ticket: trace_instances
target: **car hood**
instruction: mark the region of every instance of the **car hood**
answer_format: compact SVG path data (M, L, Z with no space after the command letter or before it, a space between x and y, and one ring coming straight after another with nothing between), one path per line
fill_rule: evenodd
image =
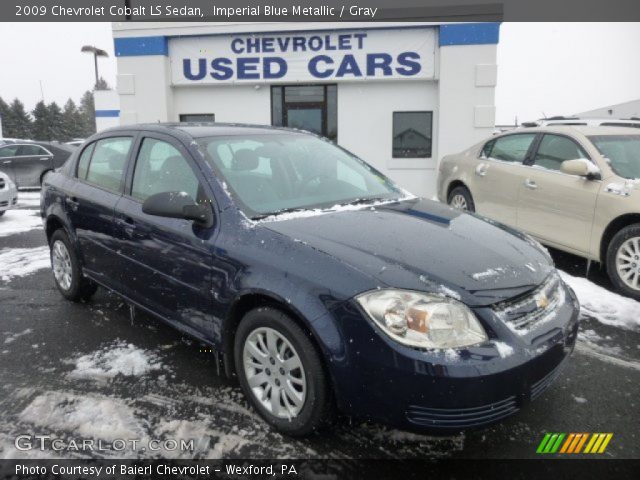
M479 217L461 212L439 203L420 199L384 205L321 213L317 215L296 217L291 215L263 223L264 227L322 252L370 277L373 281L372 288L389 287L442 293L459 299L470 306L485 306L520 295L540 284L554 268L547 253L527 237L499 224L486 221Z

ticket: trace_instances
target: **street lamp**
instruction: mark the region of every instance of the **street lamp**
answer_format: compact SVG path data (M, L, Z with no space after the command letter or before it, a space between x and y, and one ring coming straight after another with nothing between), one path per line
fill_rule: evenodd
M98 72L98 57L108 57L108 53L104 50L98 48L94 46L86 45L81 48L81 52L88 53L92 53L94 56L95 77L95 81L96 87L98 84L99 75Z

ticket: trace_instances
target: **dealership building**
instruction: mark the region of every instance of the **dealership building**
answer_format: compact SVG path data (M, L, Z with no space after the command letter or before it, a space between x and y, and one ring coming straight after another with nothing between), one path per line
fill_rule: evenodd
M493 132L495 115L496 53L499 34L499 23L434 24L430 23L347 23L141 23L113 23L117 76L117 91L96 92L96 114L98 129L142 122L216 121L287 126L316 132L335 141L381 170L411 192L429 197L434 196L438 161L444 155L462 150Z

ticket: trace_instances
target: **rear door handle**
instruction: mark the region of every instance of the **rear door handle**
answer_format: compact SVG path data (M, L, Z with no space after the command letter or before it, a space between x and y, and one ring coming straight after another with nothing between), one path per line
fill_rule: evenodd
M526 179L524 182L524 186L529 189L534 190L538 188L536 182L530 179Z
M11 162L11 160L7 160L3 161L3 164L10 164Z

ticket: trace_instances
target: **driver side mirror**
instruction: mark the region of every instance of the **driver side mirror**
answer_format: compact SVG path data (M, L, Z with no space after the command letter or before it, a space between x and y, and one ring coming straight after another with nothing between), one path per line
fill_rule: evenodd
M579 158L581 159L566 160L562 162L560 168L561 172L571 175L586 177L592 180L601 178L600 169L587 159Z
M142 211L149 215L190 220L205 228L210 228L213 224L213 213L209 205L205 205L197 204L191 196L183 192L162 192L150 196L145 200L142 206Z

